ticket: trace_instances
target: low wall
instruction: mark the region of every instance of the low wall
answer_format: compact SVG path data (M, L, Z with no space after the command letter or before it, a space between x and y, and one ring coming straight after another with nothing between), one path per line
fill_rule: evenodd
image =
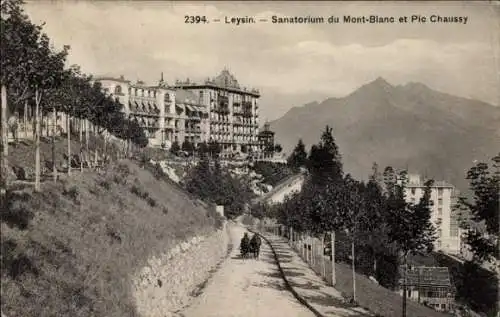
M205 282L210 275L210 271L214 268L226 254L229 244L229 237L226 222L222 229L207 237L194 237L190 240L184 242L160 256L150 258L147 265L137 272L132 278L132 291L139 315L145 317L165 317L172 316L187 305L192 298L192 294L200 283Z

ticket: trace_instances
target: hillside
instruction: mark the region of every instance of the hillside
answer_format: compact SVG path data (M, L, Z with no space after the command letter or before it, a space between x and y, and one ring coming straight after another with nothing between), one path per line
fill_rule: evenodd
M466 170L472 166L474 160L488 160L498 153L500 146L500 108L478 101L453 96L435 91L422 84L416 83L394 86L380 78L363 86L344 98L331 98L319 103L312 103L302 107L293 108L281 118L270 123L272 130L276 132L276 139L288 154L301 137L308 148L317 141L326 124L331 126L343 157L344 169L356 177L366 179L375 160L382 167L389 165L400 168L407 168L412 172L419 172L434 178L447 180L462 190L467 189L467 183L464 179Z
M42 192L34 193L31 186L21 188L9 193L8 204L1 212L1 246L2 312L9 316L137 316L132 291L132 277L140 268L144 267L151 256L164 252L181 241L213 232L220 222L213 209L208 209L170 181L158 179L153 169L143 168L131 161L123 160L100 172L86 171L68 178L64 176L58 183L47 181L42 184Z

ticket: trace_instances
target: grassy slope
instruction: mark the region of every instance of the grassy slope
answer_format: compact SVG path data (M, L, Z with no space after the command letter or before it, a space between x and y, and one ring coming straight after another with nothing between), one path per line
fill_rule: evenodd
M11 143L9 146L9 154L8 158L10 167L22 167L30 176L34 175L35 165L35 148L34 141L30 139L24 139L15 144ZM72 155L79 155L81 150L85 157L94 162L95 157L93 151L96 145L100 148L103 146L102 139L98 139L91 136L89 139L89 153L86 152L87 146L83 143L78 142L77 136L71 136L74 138L70 140ZM52 170L52 142L51 138L45 137L41 137L40 144L40 162L42 170L47 169L50 173ZM67 163L65 156L67 154L68 144L66 136L57 136L55 139L55 154L56 166L59 168ZM107 143L107 154L116 153L117 147L113 144Z
M157 179L148 171L129 161L121 161L100 175L93 172L84 172L55 184L49 181L43 184L41 193L33 193L31 188L20 189L10 196L11 206L2 212L1 237L2 311L8 316L136 316L135 309L131 298L129 276L146 263L148 257L165 251L180 239L213 231L216 222L212 212L208 211L177 187Z

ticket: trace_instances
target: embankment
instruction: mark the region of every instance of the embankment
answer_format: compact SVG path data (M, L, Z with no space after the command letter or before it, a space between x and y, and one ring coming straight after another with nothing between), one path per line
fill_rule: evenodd
M174 316L176 312L187 306L200 287L209 277L211 272L224 257L227 253L229 242L228 231L224 228L206 237L195 237L177 246L168 252L151 258L146 266L139 270L133 279L134 289L133 294L140 316L147 317L165 317Z
M9 192L7 205L1 207L1 268L2 290L1 311L7 316L104 316L108 317L141 316L157 316L161 305L167 305L159 295L170 298L169 310L177 304L182 304L193 285L201 283L211 266L224 253L225 233L219 229L221 222L214 210L207 208L179 188L130 161L123 161L101 173L74 171L74 176L56 183L48 182L42 184L42 192L36 193L29 187ZM171 257L173 250L177 250L175 257ZM148 312L144 307L153 307Z

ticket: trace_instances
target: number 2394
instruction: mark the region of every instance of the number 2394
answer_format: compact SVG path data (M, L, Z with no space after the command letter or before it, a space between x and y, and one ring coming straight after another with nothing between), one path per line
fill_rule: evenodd
M192 16L186 15L185 18L185 23L188 24L206 23L208 23L206 16Z

